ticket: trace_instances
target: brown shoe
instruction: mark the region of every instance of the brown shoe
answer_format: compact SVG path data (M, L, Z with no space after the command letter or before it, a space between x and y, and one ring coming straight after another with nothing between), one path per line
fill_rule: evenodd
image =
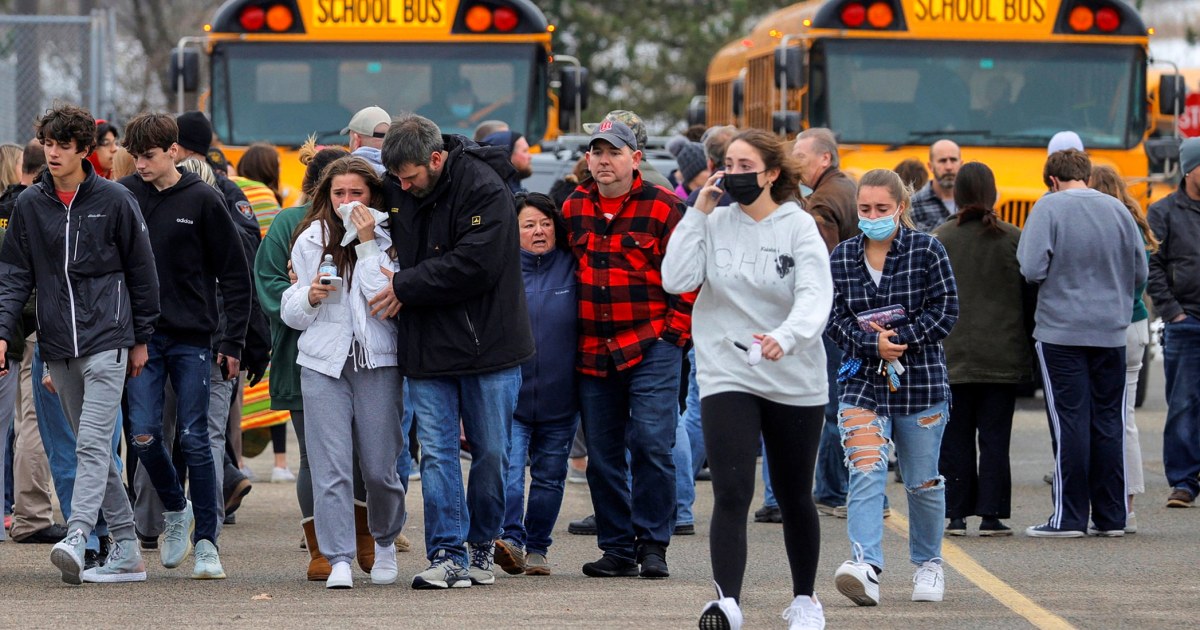
M412 544L409 538L402 533L397 536L394 542L397 552L405 553L411 551Z
M526 559L524 550L517 546L514 542L502 539L497 539L494 544L494 560L505 572L511 575L516 575L524 573L526 569Z
M1195 498L1194 495L1187 490L1182 488L1174 488L1169 496L1166 505L1170 508L1188 508L1193 507Z
M538 553L531 553L526 556L526 565L525 574L530 575L543 576L551 574L551 568L545 555Z
M312 581L325 581L330 575L332 568L319 549L315 529L314 518L310 517L302 520L302 526L304 533L307 547L309 551L310 559L307 570L307 580Z
M354 500L356 554L358 564L362 570L369 573L373 567L374 557L375 541L369 530L367 506L365 502Z

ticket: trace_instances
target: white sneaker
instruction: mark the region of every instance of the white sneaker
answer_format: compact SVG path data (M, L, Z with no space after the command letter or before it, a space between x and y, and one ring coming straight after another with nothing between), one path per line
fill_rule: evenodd
M743 615L737 602L732 597L724 597L720 587L714 582L716 588L718 599L708 602L702 611L698 624L699 630L740 630L743 622Z
M868 563L857 561L846 561L835 571L835 586L839 592L860 606L874 606L879 604L880 598L880 586L879 577Z
M1136 512L1128 512L1126 519L1126 525L1124 529L1126 534L1133 534L1137 533L1137 527Z
M392 584L396 581L398 573L396 557L396 545L381 546L376 541L375 546L375 558L373 566L370 572L372 584L381 585L388 585Z
M326 581L326 589L349 589L353 588L353 580L351 568L349 562L339 562L332 565L332 569L329 576Z
M274 467L271 476L271 483L287 483L297 481L295 476L287 467Z
M912 601L934 602L943 602L944 590L944 573L939 557L921 564L914 573L913 580L914 587L911 598Z
M814 593L811 597L802 595L795 597L791 605L782 612L782 619L789 621L789 630L823 630L826 624L822 606Z

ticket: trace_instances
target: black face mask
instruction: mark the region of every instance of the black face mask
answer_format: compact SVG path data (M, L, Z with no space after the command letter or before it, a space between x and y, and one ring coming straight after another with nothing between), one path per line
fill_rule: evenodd
M756 201L762 193L765 187L758 185L758 173L741 173L737 174L725 174L723 180L723 186L726 192L740 205L749 205Z

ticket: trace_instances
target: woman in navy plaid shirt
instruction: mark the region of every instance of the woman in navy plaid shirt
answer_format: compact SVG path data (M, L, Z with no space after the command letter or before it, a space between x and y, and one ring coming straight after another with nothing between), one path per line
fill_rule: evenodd
M948 414L950 393L942 341L949 333L958 316L957 290L946 251L934 237L915 230L908 215L910 192L894 172L880 169L867 172L859 182L858 203L859 227L864 233L841 243L830 256L835 298L826 334L846 353L839 377L842 382L839 410L839 426L849 472L848 532L855 557L838 568L834 580L839 591L861 606L879 604L879 580L884 564L882 555L883 507L889 449L894 441L899 447L899 464L906 486L910 520L910 558L916 568L912 601L942 601L945 582L940 558L945 512L944 481L937 470L940 445ZM872 321L864 331L858 317L869 310L901 306L904 319L894 317L886 328Z

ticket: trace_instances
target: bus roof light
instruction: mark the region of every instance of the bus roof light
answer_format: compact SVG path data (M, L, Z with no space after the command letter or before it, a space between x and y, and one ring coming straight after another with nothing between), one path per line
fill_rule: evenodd
M853 28L858 28L862 26L866 18L866 9L861 3L852 3L845 6L841 13L842 22L848 27Z
M292 27L294 18L289 8L283 5L278 4L271 7L266 14L266 23L269 29L276 32L284 32L288 30Z
M1120 25L1120 17L1116 10L1110 7L1106 7L1098 10L1095 15L1095 22L1098 29L1104 32L1114 32Z
M492 26L493 16L491 11L486 7L482 5L475 5L466 13L466 25L469 30L476 33L480 33L488 30Z
M244 9L241 14L239 20L242 27L248 31L258 31L262 29L265 23L266 15L262 8L257 6L251 6Z
M1078 32L1085 32L1091 29L1094 24L1094 14L1091 8L1083 6L1076 6L1071 12L1069 18L1069 23L1072 29Z
M873 27L879 29L884 29L891 25L894 18L893 10L888 2L878 1L871 5L867 11L867 21Z
M517 13L511 8L507 7L501 7L496 9L493 15L493 21L496 29L502 32L509 32L517 27L519 20Z

